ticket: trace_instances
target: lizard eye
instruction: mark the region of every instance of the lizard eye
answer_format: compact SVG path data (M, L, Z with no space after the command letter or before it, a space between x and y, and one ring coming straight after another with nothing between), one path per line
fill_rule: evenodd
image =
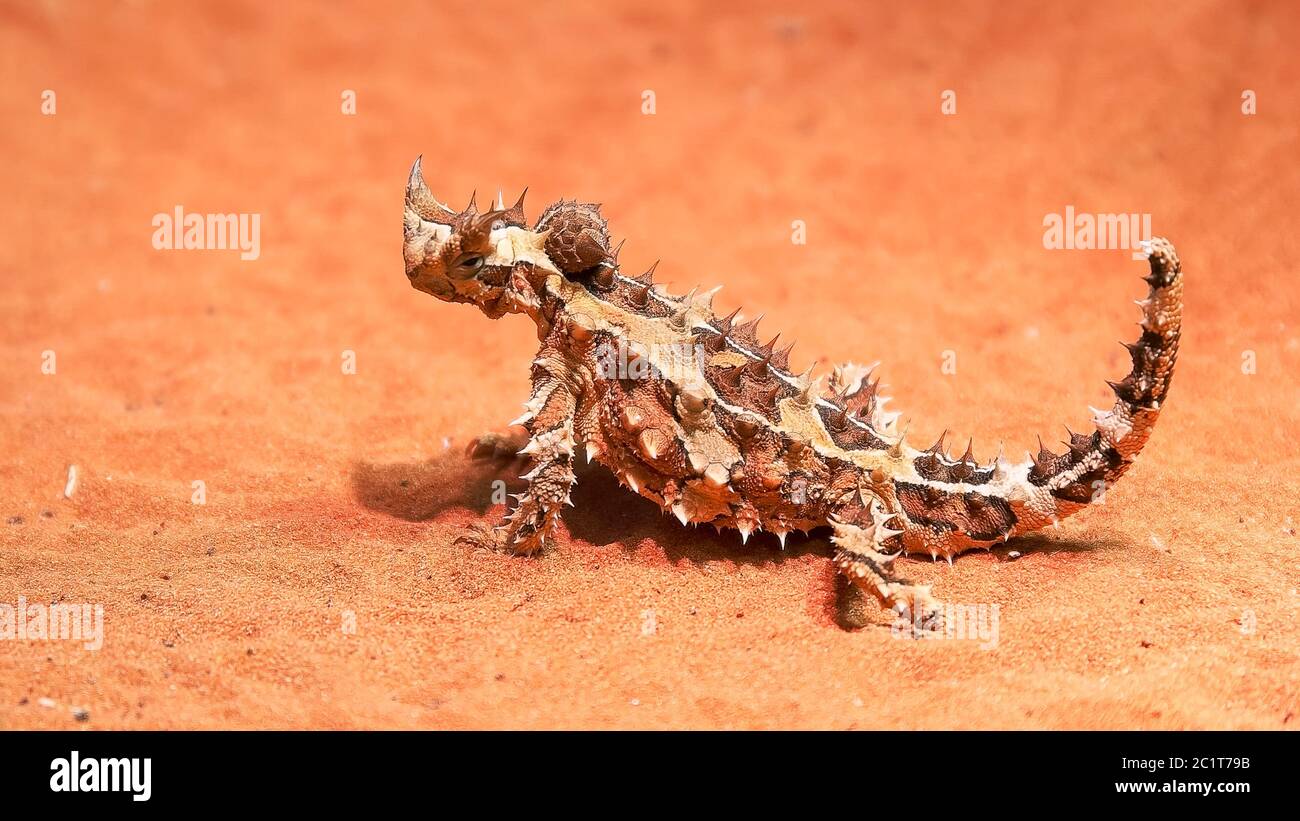
M453 266L456 269L467 274L471 274L481 269L484 263L484 255L477 253L469 253L458 257Z

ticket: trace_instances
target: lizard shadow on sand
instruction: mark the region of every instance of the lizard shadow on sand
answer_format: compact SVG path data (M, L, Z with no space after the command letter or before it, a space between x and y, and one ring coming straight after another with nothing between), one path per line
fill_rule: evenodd
M686 559L698 563L727 559L740 563L759 564L812 554L829 555L831 547L820 529L809 536L791 534L783 551L775 534L757 533L744 545L735 531L716 532L710 527L685 527L650 501L623 487L607 470L589 464L576 467L577 480L571 495L574 505L563 512L563 526L572 538L601 547L612 545L631 553L647 538L660 546L670 560ZM373 463L360 461L353 464L350 477L355 498L368 510L408 522L432 522L448 511L467 510L489 522L503 515L504 507L493 502L495 480L504 480L507 493L521 493L527 484L518 476L527 469L517 464L472 461L456 453L448 453L417 462Z
M511 484L507 471L497 471L490 465L474 462L451 452L439 456L415 462L375 463L359 461L353 463L350 474L354 496L363 506L372 511L408 522L425 522L434 520L445 511L464 508L484 516L493 506L493 481L501 477Z
M755 533L745 545L735 531L716 532L710 527L685 527L650 501L623 487L607 470L585 464L577 468L577 482L572 492L573 507L565 509L562 520L571 537L598 546L616 545L625 552L633 552L647 539L659 545L671 561L685 559L697 564L726 559L747 565L777 562L809 555L830 556L829 528L818 528L809 534L791 533L783 551L774 533ZM458 453L450 452L423 461L388 463L354 462L351 474L354 495L363 506L372 511L408 522L429 522L448 511L466 508L482 518L495 520L504 510L493 502L495 480L503 480L509 493L521 492L526 484L517 476L524 471L517 465L472 461ZM1124 540L1113 537L1085 539L1035 533L1019 537L992 550L999 561L1010 561L1008 553L1075 552L1125 547ZM924 561L923 557L913 556L911 560Z

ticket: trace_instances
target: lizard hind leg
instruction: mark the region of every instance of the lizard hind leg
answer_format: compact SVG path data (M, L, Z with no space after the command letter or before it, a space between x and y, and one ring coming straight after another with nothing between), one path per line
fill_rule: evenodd
M877 599L883 607L894 611L917 631L942 629L944 605L932 596L928 585L916 585L893 574L892 564L898 553L887 552L883 542L900 531L890 529L887 524L896 516L882 509L878 502L872 505L870 513L855 521L832 517L832 544L836 547L835 558L836 568L856 586Z

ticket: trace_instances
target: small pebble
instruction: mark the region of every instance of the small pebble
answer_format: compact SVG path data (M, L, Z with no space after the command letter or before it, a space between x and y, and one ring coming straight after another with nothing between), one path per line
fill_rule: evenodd
M84 708L72 708L72 714L75 720L79 722L83 722L89 720L89 712Z
M1022 554L1018 551L1013 550L1007 554L1009 559L1013 561L1020 558Z
M42 697L37 700L38 705L46 709L51 709L55 707L56 703L54 700L47 697Z

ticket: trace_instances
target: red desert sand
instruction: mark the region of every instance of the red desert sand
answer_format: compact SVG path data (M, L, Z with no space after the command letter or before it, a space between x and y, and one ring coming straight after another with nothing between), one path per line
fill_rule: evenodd
M475 2L331 6L328 13L293 4L48 4L0 3L0 155L5 158L0 295L0 604L102 604L104 642L0 640L0 726L30 728L690 728L1286 728L1300 726L1298 392L1300 360L1296 148L1300 125L1300 17L1288 3L909 4L593 4L554 8ZM560 196L602 202L630 272L662 258L657 275L677 290L723 284L716 307L766 313L764 328L798 341L792 364L876 361L918 444L941 432L987 461L1003 439L1012 458L1083 427L1126 369L1146 266L1125 250L1046 250L1043 216L1076 212L1152 214L1153 231L1175 242L1187 273L1183 345L1168 404L1138 465L1097 505L1044 534L945 562L899 560L898 569L950 602L999 607L997 642L900 638L883 611L844 612L825 533L790 541L685 528L596 467L582 472L556 546L531 559L476 552L453 541L466 525L496 515L491 482L515 475L465 458L465 444L519 414L536 339L524 317L494 321L411 290L402 271L400 222L407 169L419 153L433 192L451 203L529 188L528 217ZM184 212L258 215L259 252L154 249L154 215ZM807 244L791 242L793 221L805 223Z

